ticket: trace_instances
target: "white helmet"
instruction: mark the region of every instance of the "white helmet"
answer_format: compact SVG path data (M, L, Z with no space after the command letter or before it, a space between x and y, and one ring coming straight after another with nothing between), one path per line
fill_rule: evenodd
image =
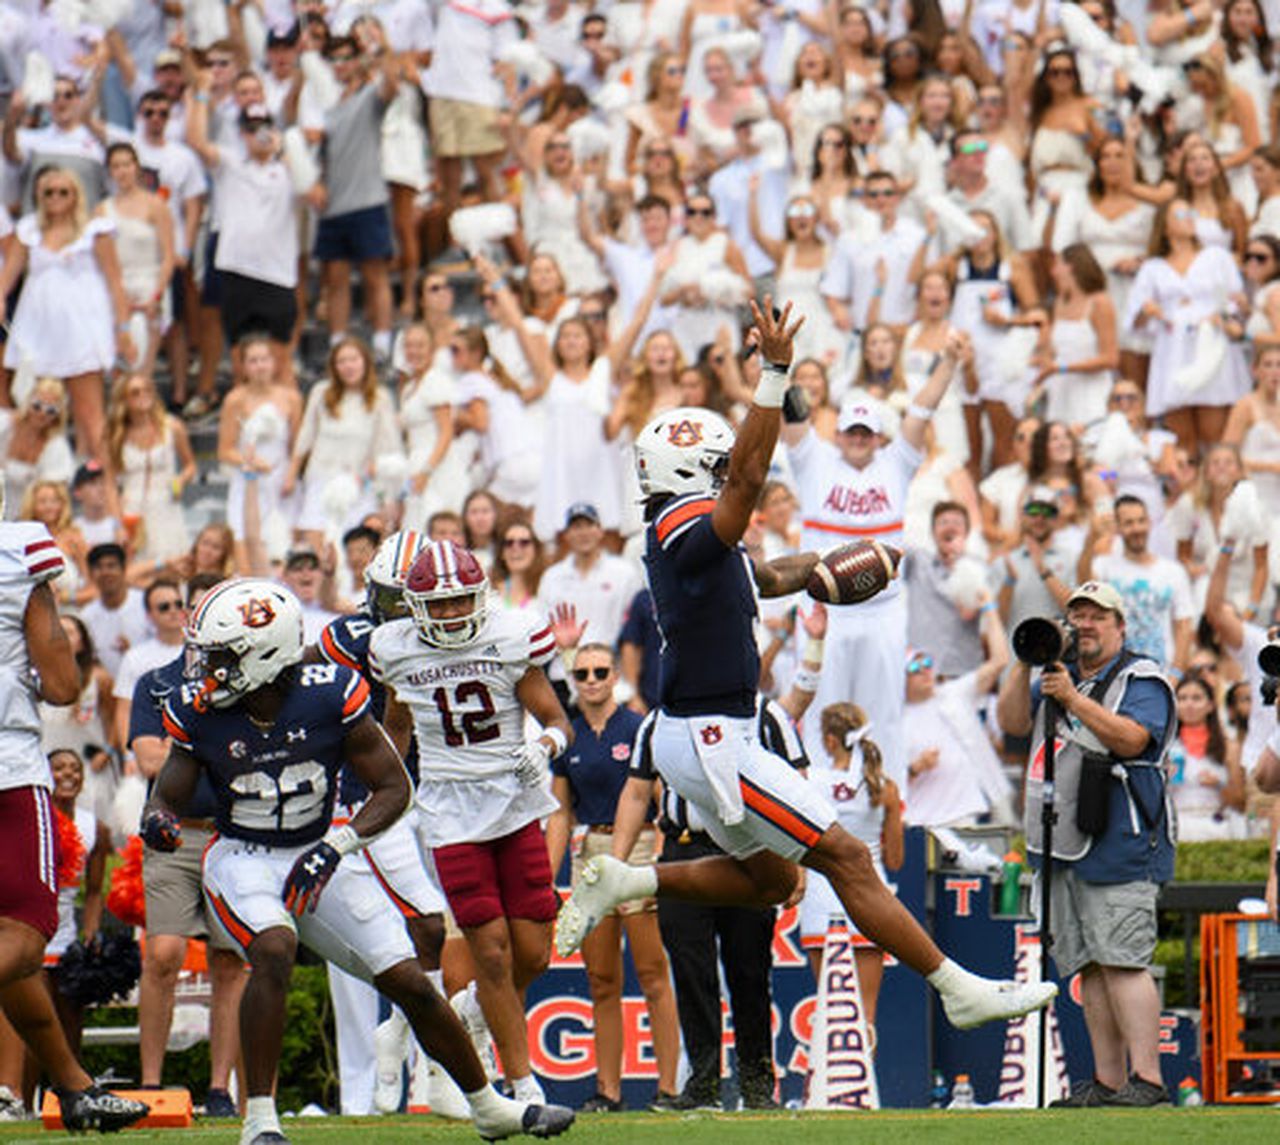
M401 530L391 534L381 542L374 556L365 569L366 607L376 623L384 623L389 620L408 615L408 607L403 595L405 579L416 558L428 543L425 535L413 530Z
M645 498L665 494L718 493L727 476L729 455L735 440L734 430L723 417L707 409L698 407L680 407L661 413L649 421L636 438L635 446L637 473L640 489Z
M304 647L303 618L300 602L287 587L267 579L238 578L217 585L205 595L192 616L187 631L186 677L203 682L196 706L229 707L243 696L275 680L282 671L302 660Z
M482 566L471 551L446 540L427 543L413 563L405 579L404 596L416 621L422 640L436 648L464 648L477 639L488 617L488 581ZM432 602L470 599L470 610L446 617L432 616L430 606Z

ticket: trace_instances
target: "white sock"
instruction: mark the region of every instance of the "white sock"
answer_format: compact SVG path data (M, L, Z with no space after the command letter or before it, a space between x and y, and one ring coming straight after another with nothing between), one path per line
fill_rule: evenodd
M281 1132L274 1098L270 1095L262 1097L249 1097L246 1102L246 1110L240 1145L247 1145L259 1134L270 1131Z
M979 977L971 973L949 958L945 958L939 967L925 978L937 992L945 997L949 994L960 993L982 981Z
M506 1100L491 1085L487 1085L482 1088L464 1095L475 1117L480 1118L486 1115L493 1117L506 1113Z
M523 1077L510 1079L513 1096L517 1101L529 1103L541 1104L545 1102L545 1096L539 1083L534 1075L530 1074Z
M625 882L628 889L628 900L632 898L646 898L656 896L658 889L658 875L656 866L651 865L641 866L633 866L627 865L627 872Z
M381 330L374 332L372 339L372 346L376 355L383 357L389 357L392 345L392 334L390 330Z

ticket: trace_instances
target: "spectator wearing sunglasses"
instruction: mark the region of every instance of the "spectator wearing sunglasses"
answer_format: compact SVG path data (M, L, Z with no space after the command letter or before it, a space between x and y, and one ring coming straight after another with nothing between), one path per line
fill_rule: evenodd
M1024 496L1021 519L1021 545L993 565L993 569L1002 579L998 580L998 600L1000 616L1008 630L1013 631L1021 621L1033 616L1055 616L1060 614L1074 582L1080 547L1065 545L1055 538L1061 519L1057 491L1047 485L1032 485Z
M979 714L1010 658L1005 631L995 607L985 606L980 618L988 656L975 670L946 681L940 680L932 654L923 650L910 650L906 664L906 703L904 714L907 754L906 820L911 824L929 827L973 825L979 818L989 814L998 822L1013 823L1012 789Z
M19 409L0 409L0 463L3 467L4 501L9 519L15 518L27 488L37 481L70 482L75 470L75 463L66 436L66 391L62 381L52 377L43 377L37 381Z
M135 686L142 675L171 662L180 654L185 639L186 613L182 590L178 580L165 577L154 580L143 593L143 606L153 634L150 638L130 647L123 657L114 684L116 742L129 743L130 715Z
M988 176L987 165L991 145L977 129L962 129L953 136L950 143L950 157L947 169L947 198L965 211L985 210L992 216L1011 248L1019 252L1032 251L1037 245L1025 199L1016 184L997 183ZM949 234L945 227L941 230L945 248L952 249L958 244L958 238Z
M618 705L613 692L619 678L613 649L597 642L578 646L571 672L579 713L573 720L574 740L571 750L552 762L552 789L560 805L547 824L547 843L553 871L558 870L575 825L586 829L580 846L572 857L573 880L576 885L587 859L612 853L614 822L620 795L627 782L635 738L643 719L636 711ZM675 1001L658 923L656 899L625 902L598 925L582 946L592 1000L597 1069L596 1094L582 1107L585 1112L620 1112L623 1035L621 1000L623 981L622 939L625 933L649 1015L658 1075L658 1098L675 1099L679 1041ZM634 865L652 865L656 859L657 836L652 802L626 860Z

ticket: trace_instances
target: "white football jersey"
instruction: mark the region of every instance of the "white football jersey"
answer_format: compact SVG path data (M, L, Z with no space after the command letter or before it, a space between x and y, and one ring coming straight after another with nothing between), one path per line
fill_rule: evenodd
M24 620L30 592L39 584L60 575L64 569L64 560L46 526L37 522L0 522L0 789L34 786L52 788L51 774L40 741L41 725L37 707L36 684L25 639Z
M463 649L441 649L423 642L413 619L406 618L379 626L371 637L369 653L370 675L394 692L413 714L418 746L420 773L423 779L474 780L513 772L513 753L524 741L524 711L516 695L516 686L531 667L545 667L555 656L556 642L545 616L494 608L477 638Z

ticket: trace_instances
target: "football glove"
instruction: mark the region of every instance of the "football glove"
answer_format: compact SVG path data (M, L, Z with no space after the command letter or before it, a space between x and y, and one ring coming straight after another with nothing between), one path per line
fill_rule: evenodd
M514 771L522 786L527 788L537 786L544 782L552 749L539 738L523 744L513 752L515 759Z
M283 900L287 909L298 918L307 910L315 911L320 894L337 869L342 857L338 850L327 842L321 840L298 857L285 881L283 892Z
M174 852L182 845L182 829L178 818L167 810L152 810L144 816L140 831L140 836L147 847L160 852Z

